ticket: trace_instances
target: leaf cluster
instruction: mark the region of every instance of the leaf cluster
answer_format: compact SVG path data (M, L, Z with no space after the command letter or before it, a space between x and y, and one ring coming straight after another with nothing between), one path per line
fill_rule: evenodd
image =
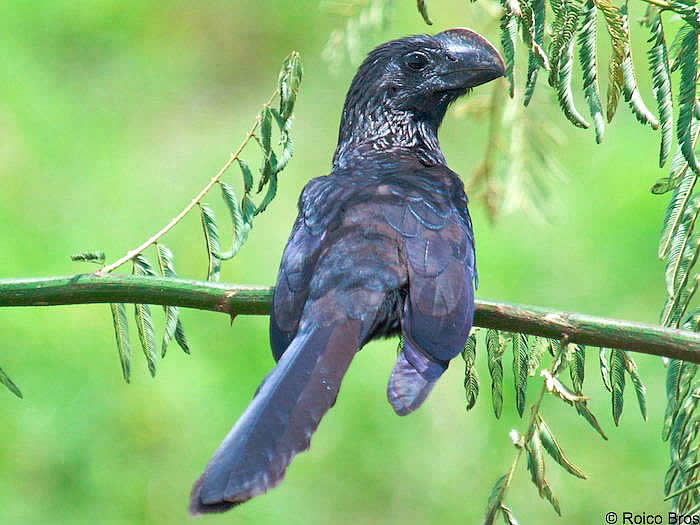
M583 393L586 360L584 345L563 343L556 340L488 329L483 338L491 381L491 400L494 413L498 419L502 414L504 382L503 356L510 350L512 357L512 370L516 409L521 418L525 412L528 380L536 375L543 376L543 382L540 397L532 407L530 423L524 433L512 432L511 437L518 451L511 471L500 478L493 488L487 509L485 523L491 523L500 514L508 524L515 520L512 510L504 504L505 494L520 455L525 454L527 458L527 468L540 496L550 502L557 513L561 514L560 505L545 477L545 459L547 455L572 475L585 480L585 474L569 460L540 412L541 399L548 393L573 407L604 439L608 439L600 424L587 405L587 398ZM617 425L622 414L626 376L629 376L634 387L642 416L646 420L646 388L642 382L635 362L624 351L600 349L600 372L603 385L610 391L613 419ZM467 411L475 405L479 392L479 381L475 366L478 329L473 329L462 354L465 364L465 378L464 383ZM548 355L552 357L549 368L542 368L542 360ZM571 387L559 377L568 369Z
M658 251L658 256L666 262L664 274L666 297L660 316L662 325L676 328L680 327L695 331L700 331L700 308L696 307L689 315L700 277L696 265L700 249L700 238L696 228L697 216L700 209L700 196L695 190L697 178L680 146L674 157L669 176L658 181L651 189L656 194L671 193L670 199L665 213ZM674 511L686 514L693 514L700 510L700 473L698 431L700 423L697 400L700 395L700 380L696 377L697 364L671 359L667 364L666 391L667 401L662 436L669 442L670 462L665 478L664 488L667 498L672 500ZM697 114L692 114L692 125L691 144L694 150L699 131Z
M133 275L177 277L173 254L161 241L162 237L176 225L195 207L199 208L207 261L207 281L219 281L222 261L233 259L247 240L255 216L265 211L277 194L278 174L287 166L293 154L293 143L290 135L294 108L302 77L302 66L298 52L292 52L284 61L278 77L278 86L274 96L279 95L278 107L272 107L270 101L264 107L243 142L225 165L188 206L157 233L137 248L115 262L100 269L97 274L108 273L127 262L131 262ZM158 356L151 306L144 304L134 304L134 318L139 340L150 374L155 376ZM125 304L109 304L123 377L129 383L131 375L131 348L128 317ZM160 356L165 357L168 345L173 338L186 354L190 351L177 306L164 306L164 329L160 344ZM202 200L217 183L221 191L221 197L228 211L232 227L231 248L222 251L218 225L214 210ZM251 142L257 144L262 154L262 162L256 187L252 169L240 155ZM243 193L239 202L231 184L224 181L222 176L234 162L239 166L242 180ZM105 254L99 251L88 251L71 256L74 261L104 264ZM4 371L0 368L0 382L21 398L21 392ZM152 250L157 262L157 274L146 256L146 250ZM273 126L277 127L279 134L278 144L273 144ZM254 193L260 194L265 191L257 206L252 198Z

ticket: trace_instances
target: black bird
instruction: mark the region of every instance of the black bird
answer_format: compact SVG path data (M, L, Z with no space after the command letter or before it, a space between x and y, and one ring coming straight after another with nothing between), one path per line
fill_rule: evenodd
M389 378L387 396L396 413L404 416L419 407L450 362L463 348L473 321L476 276L473 232L463 185L457 174L450 170L439 147L437 133L448 106L472 88L504 75L504 63L497 50L484 37L463 27L429 35L413 36L388 42L374 49L359 68L347 94L331 174L310 180L297 202L299 213L284 252L275 289L270 328L271 346L277 365L262 382L254 398L216 452L192 490L190 511L195 514L224 511L278 485L294 455L309 448L310 438L326 411L334 404L343 377L356 351L373 338L402 334L405 344Z

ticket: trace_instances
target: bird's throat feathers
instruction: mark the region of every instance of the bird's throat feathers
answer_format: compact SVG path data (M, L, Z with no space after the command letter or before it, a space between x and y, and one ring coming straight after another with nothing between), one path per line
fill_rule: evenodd
M360 67L352 82L347 94L340 124L338 144L333 160L333 166L342 167L351 162L353 158L384 152L391 153L399 151L415 153L425 165L445 164L445 159L439 147L438 130L449 104L468 90L436 92L427 92L422 85L413 83L415 79L406 77L394 66L395 58L412 49L420 48L422 44L431 45L430 36L420 36L389 42L373 50Z
M370 93L349 93L341 120L338 144L333 161L334 166L343 167L358 156L367 156L379 153L414 152L423 163L429 166L445 164L445 159L439 147L438 128L447 106L443 109L438 122L422 117L413 111L392 107L389 89L382 93L378 93L374 96Z

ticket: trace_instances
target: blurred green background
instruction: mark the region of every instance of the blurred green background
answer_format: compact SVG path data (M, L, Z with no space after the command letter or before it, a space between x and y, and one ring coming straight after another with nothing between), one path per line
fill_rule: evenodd
M71 252L102 248L112 260L143 240L181 209L227 159L274 88L280 63L292 48L300 51L306 68L294 126L297 154L281 177L279 197L257 221L248 244L234 261L223 266L223 282L271 285L296 211L297 195L308 179L328 172L345 92L356 66L345 61L333 75L320 55L332 29L345 25L345 17L313 0L281 1L143 2L106 0L4 2L0 6L0 62L5 70L0 87L0 278L70 274L93 269L68 261ZM191 485L272 364L265 318L239 317L231 327L224 315L186 310L182 317L194 352L188 358L173 345L153 381L140 354L135 354L132 385L122 382L107 305L0 310L1 364L23 388L24 401L0 391L0 524L39 523L112 524L191 523L185 511ZM507 433L525 424L515 416L509 360L505 363L507 384L503 419L493 418L483 347L479 349L481 396L473 412L464 413L461 360L455 362L423 408L408 418L396 418L385 399L385 386L395 355L394 342L371 343L356 359L344 383L336 407L325 417L309 452L297 457L280 487L227 514L202 519L208 523L480 523L493 482L509 466L514 452ZM656 167L658 135L636 124L623 102L602 146L595 146L593 132L573 129L551 102L539 118L560 126L569 141L556 154L570 176L557 186L544 223L517 212L490 225L481 202L472 203L480 273L478 297L537 305L654 323L663 300L662 264L656 259L656 245L666 199L652 196L648 187L665 172ZM620 429L614 427L597 368L597 352L590 352L586 387L591 407L611 438L605 443L572 409L547 398L542 412L572 460L588 474L589 481L576 480L550 461L547 475L568 523L602 523L605 511L661 512L669 508L660 500L668 453L659 436L664 404L664 370L657 358L637 358L649 388L649 422L642 422L630 386ZM440 138L451 168L467 176L482 157L486 124L448 114ZM167 237L181 276L202 279L207 271L199 220L195 213ZM498 34L477 5L449 0L430 2L434 32L453 26L473 26L498 43ZM538 498L522 463L507 500L522 524L557 520L549 504ZM428 30L411 2L397 2L390 25L360 43L363 52L383 40ZM632 24L642 95L653 105L643 52L645 31ZM601 33L602 71L609 51L608 36ZM551 98L543 75L538 84L545 101ZM540 382L531 380L530 400Z

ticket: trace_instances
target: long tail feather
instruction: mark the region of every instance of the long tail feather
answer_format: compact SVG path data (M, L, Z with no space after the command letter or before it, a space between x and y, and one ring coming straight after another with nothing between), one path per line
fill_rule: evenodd
M192 490L189 510L193 514L222 512L272 488L281 481L290 462L296 454L307 449L312 435L326 411L334 404L343 377L358 347L361 337L360 321L349 321L308 329L297 335L285 352L277 365L264 381L255 397L218 449Z

